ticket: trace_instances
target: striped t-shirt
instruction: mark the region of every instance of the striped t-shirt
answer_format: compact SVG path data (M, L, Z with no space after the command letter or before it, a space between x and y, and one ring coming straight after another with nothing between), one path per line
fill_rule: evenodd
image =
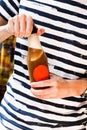
M32 16L37 27L45 27L45 32L41 37L40 35L40 40L44 50L47 54L49 67L50 72L60 76L65 79L70 79L87 78L87 0L0 0L0 14L3 18L7 20L12 17L19 13L20 14L24 14ZM79 96L63 98L59 99L45 99L43 100L36 97L31 93L30 88L29 76L27 66L27 62L28 38L17 38L16 49L15 47L14 67L14 71L7 84L7 89L1 104L0 109L0 121L3 126L7 129L12 130L53 130L51 129L58 130L86 130L87 118L86 112L87 104L87 100Z

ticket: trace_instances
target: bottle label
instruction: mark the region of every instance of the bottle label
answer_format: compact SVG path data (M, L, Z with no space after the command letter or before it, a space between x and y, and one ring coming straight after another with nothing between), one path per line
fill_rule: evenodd
M35 81L37 82L38 81L45 80L49 78L49 73L48 69L46 65L38 65L33 71L33 76Z
M31 48L40 49L42 49L40 41L37 35L38 34L31 34L31 35L28 39L29 43L28 41L29 44L27 45Z

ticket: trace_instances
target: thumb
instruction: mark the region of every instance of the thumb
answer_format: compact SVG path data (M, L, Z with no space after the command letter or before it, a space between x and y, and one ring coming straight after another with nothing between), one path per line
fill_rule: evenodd
M43 34L45 31L45 29L41 28L39 28L37 32L37 34L38 36Z

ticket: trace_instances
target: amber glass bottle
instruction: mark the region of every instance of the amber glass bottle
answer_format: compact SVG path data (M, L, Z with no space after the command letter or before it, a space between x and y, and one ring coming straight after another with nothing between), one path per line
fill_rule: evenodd
M28 66L28 70L30 78L30 82L35 82L43 80L49 79L49 73L48 62L47 57L43 49L42 48L39 38L36 33L37 33L37 28L35 27L34 26L33 31L28 40L28 56L27 60Z

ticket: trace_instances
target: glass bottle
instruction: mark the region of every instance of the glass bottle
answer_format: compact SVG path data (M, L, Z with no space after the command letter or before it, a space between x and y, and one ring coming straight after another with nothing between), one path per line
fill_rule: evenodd
M28 58L27 56L28 69L30 80L30 82L35 82L43 80L49 79L49 73L48 62L47 57L43 49L42 48L41 43L38 36L37 35L37 28L34 26L32 33L29 37L28 40Z

